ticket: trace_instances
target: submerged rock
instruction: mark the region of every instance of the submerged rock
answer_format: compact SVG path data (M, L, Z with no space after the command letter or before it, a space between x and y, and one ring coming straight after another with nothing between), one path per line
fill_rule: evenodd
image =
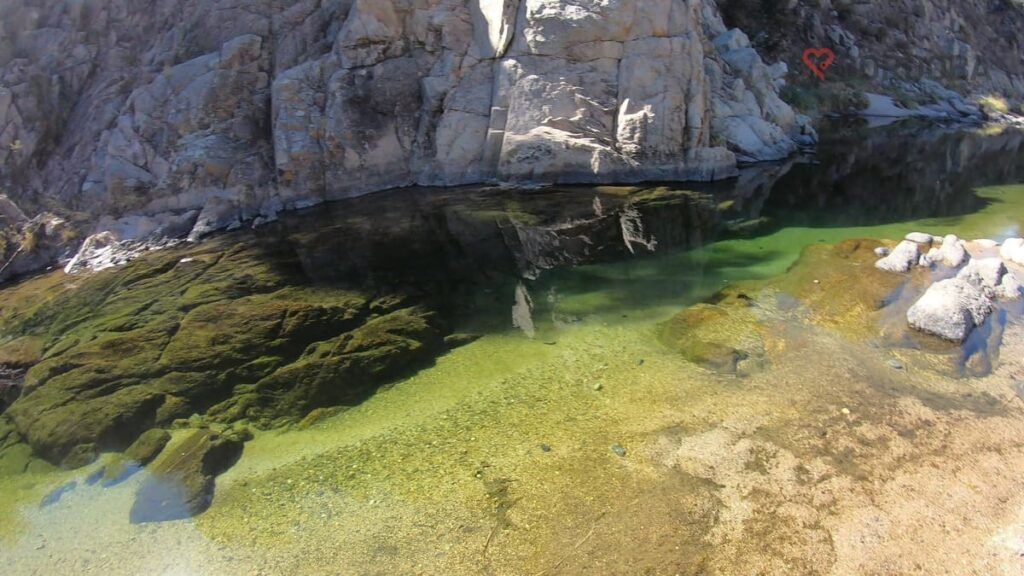
M699 304L692 306L661 325L659 337L664 344L677 351L687 360L710 370L726 374L748 375L763 369L765 353L764 341L758 332L758 324L753 314L739 302L730 306Z
M173 444L147 469L148 476L139 489L130 512L130 521L134 524L185 519L201 513L207 509L212 502L215 486L215 477L230 468L241 455L243 448L242 441L221 435L210 430L194 430L181 441Z
M983 289L963 278L953 278L937 282L930 286L923 296L907 311L907 318L910 326L923 332L956 342L963 342L974 328L981 325L993 310L993 302Z
M111 486L125 480L157 457L171 439L171 435L166 430L158 429L152 429L142 434L124 453L105 466L101 480L102 486Z
M407 308L409 298L401 293L374 295L324 286L308 286L294 254L259 245L240 245L212 242L185 252L174 250L155 253L120 270L79 279L72 289L56 293L46 306L34 306L30 298L16 321L4 325L1 337L30 336L50 345L36 354L25 378L25 392L5 410L16 430L41 458L72 469L92 462L100 451L123 451L150 428L169 426L173 421L220 406L213 421L232 422L246 418L264 426L301 419L308 411L321 406L357 403L388 381L423 366L446 349L441 318L426 307Z

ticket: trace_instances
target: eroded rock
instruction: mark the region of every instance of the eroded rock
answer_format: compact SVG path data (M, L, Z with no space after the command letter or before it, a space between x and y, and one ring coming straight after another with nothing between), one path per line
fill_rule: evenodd
M736 300L727 305L699 304L688 308L660 326L659 338L664 344L677 351L687 360L710 370L726 374L750 375L762 371L767 363L764 340L758 332L762 329L744 300Z
M875 267L881 270L903 273L908 271L919 262L920 255L920 251L918 243L908 240L903 240L889 254L875 263Z
M940 281L931 285L925 293L907 312L907 318L910 326L918 330L955 342L963 342L974 328L981 325L993 311L993 302L982 288L963 278L953 278Z
M934 262L939 262L951 268L957 268L964 264L969 258L964 242L955 235L950 234L944 237L936 258L932 258Z

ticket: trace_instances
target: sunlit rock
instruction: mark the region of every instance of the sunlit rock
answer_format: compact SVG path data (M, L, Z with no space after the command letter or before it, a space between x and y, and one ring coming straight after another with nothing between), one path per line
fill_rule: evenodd
M993 302L983 289L962 278L952 278L932 284L925 293L907 312L907 320L912 328L955 342L963 342L974 328L983 324L993 310Z

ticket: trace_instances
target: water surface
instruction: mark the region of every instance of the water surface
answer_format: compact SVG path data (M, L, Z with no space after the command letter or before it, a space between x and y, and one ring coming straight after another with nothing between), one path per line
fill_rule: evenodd
M949 350L884 345L883 327L861 317L829 316L832 302L854 297L832 284L863 290L843 261L828 256L831 245L854 238L897 239L911 231L1000 239L1020 235L1024 219L1024 134L929 126L901 126L870 130L844 124L826 132L818 155L750 168L737 180L705 186L584 187L521 191L490 189L402 189L289 215L270 228L231 237L284 255L307 284L401 292L440 311L454 332L481 336L315 425L259 431L236 466L219 478L213 507L193 520L136 526L126 520L141 475L113 489L80 486L46 509L36 505L41 495L79 473L49 471L0 479L6 514L0 557L7 573L216 574L717 574L1019 573L1024 539L1024 413L1013 386L1024 377L1024 330L1009 322L999 360L986 376L970 378L938 369ZM693 304L716 300L723 290L740 290L758 303L750 317L739 320L737 338L757 332L767 363L744 378L691 363L658 336L663 323ZM825 256L809 264L799 256L819 244ZM832 292L814 297L812 277Z

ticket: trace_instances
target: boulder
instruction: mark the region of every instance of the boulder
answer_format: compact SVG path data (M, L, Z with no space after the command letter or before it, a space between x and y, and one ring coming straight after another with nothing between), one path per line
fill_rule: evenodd
M147 470L147 477L139 488L130 513L130 521L134 524L169 521L189 518L204 512L212 503L215 487L215 478L233 465L242 454L243 442L206 429L190 431L181 441L173 443L164 452Z
M915 242L909 240L905 240L900 242L890 254L879 260L875 264L876 268L891 272L903 273L908 271L919 262L920 254L919 245Z
M944 237L937 256L933 261L952 268L959 268L969 257L965 247L965 243L955 235L950 234Z
M1007 269L1000 258L996 257L979 259L972 259L956 276L965 280L989 295L993 295L1007 273Z
M1003 300L1017 300L1021 298L1024 289L1013 271L1005 273L1002 278L1000 283L995 292L996 297Z
M952 278L933 283L925 293L907 312L907 318L910 326L917 330L955 342L963 342L974 328L981 325L993 311L993 302L983 289L963 278Z
M1004 241L1000 248L1000 255L1005 261L1014 263L1019 265L1024 266L1024 239L1020 238L1012 238Z
M930 245L933 240L933 236L929 234L917 232L913 232L906 235L905 239L909 241L914 242L921 244L926 244Z

